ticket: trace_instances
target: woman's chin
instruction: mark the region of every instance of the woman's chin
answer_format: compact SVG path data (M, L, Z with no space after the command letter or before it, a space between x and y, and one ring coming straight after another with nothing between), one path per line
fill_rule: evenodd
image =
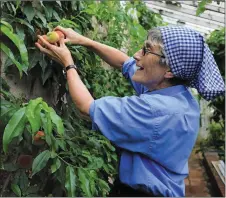
M143 80L142 76L140 76L136 74L135 73L132 77L132 79L134 82L141 83L143 82Z

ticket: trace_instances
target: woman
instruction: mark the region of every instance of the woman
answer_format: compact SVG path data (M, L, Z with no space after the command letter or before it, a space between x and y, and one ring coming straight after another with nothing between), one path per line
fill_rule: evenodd
M60 63L66 68L67 79L71 96L74 102L81 111L90 115L94 130L99 130L112 142L121 149L120 165L119 172L119 180L113 190L113 196L185 196L185 189L184 180L188 174L188 159L194 145L198 133L200 113L199 106L197 102L188 89L188 87L195 87L201 96L207 100L212 99L219 95L224 94L224 84L218 68L211 53L202 36L198 33L190 29L179 26L169 26L156 28L150 31L142 49L137 52L131 59L125 54L118 50L94 41L79 34L70 29L59 27L55 28L61 31L66 35L66 39L60 41L60 46L51 45L39 36L48 49L44 48L36 43L36 45L42 52L47 54ZM73 44L85 46L92 50L111 66L121 69L124 76L129 80L136 91L138 95L129 97L105 97L94 100L85 86L80 79L75 67L71 54L64 43L69 41Z

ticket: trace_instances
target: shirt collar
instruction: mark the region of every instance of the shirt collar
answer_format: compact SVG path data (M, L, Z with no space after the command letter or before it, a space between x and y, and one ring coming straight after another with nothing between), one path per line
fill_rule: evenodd
M183 85L175 85L177 86L173 86L165 88L152 91L148 91L144 94L148 94L150 95L154 94L167 95L174 95L181 92L185 91L188 89Z

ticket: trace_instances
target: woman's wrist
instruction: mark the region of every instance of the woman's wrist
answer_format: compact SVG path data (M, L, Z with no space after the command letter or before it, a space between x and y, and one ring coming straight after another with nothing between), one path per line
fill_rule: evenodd
M70 65L74 65L74 62L72 58L68 58L63 64L65 68Z
M87 47L91 47L94 41L88 38L86 38L86 40L84 42L83 46Z
M92 43L94 41L86 37L83 37L85 38L79 41L77 40L79 39L73 39L72 38L71 43L75 45L80 45L85 47L89 47Z

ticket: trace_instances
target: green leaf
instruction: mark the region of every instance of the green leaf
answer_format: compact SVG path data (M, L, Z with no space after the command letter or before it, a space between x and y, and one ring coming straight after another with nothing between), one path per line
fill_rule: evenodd
M28 186L29 183L28 178L26 174L24 169L19 169L14 176L14 179L12 183L14 183L18 185L19 185L20 188L23 193L24 191Z
M205 7L207 4L212 2L212 0L202 0L200 3L199 1L198 8L196 11L196 16L198 16L204 12L206 10Z
M3 52L10 58L17 67L19 71L20 75L20 79L22 77L22 73L23 67L15 58L12 51L6 46L2 43L0 41L0 47Z
M65 151L67 150L66 146L66 142L63 140L58 139L57 141L56 139L56 144L58 144L61 149Z
M53 72L54 71L50 68L47 68L47 71L42 72L42 84L44 85L46 81L46 80L50 78Z
M6 127L4 131L3 138L3 149L5 153L6 153L8 149L8 145L12 140L14 138L21 135L23 132L25 126L26 120L25 112L26 108L27 107L22 107L24 108L19 109L12 117Z
M34 30L33 26L26 21L20 18L16 18L13 16L9 14L4 13L4 17L8 19L6 20L10 20L12 22L13 20L13 22L21 24L26 26L30 28L34 34Z
M16 11L18 9L20 4L21 4L21 0L16 0Z
M79 25L72 21L67 19L63 19L60 21L60 25L69 26L67 27L75 28L79 27Z
M41 12L37 11L36 16L37 18L41 19L42 22L44 27L47 25L47 22L45 17Z
M25 190L27 191L23 192L23 195L27 197L30 197L28 196L34 194L38 193L39 189L39 186L30 186Z
M21 170L20 173L19 180L18 184L19 182L19 186L22 192L26 189L27 189L29 183L28 178L25 172L25 170Z
M53 14L53 15L57 21L60 21L61 19L56 11L54 9Z
M44 54L40 54L43 56L39 58L39 63L42 69L42 72L45 72L47 65L47 63L45 59L45 55ZM40 53L40 52L39 51L39 53Z
M50 116L50 113L48 112L44 113L46 114L41 113L41 116L42 126L44 129L46 136L46 138L45 138L49 146L53 145L52 144L51 136L52 134L52 124Z
M29 55L29 67L30 69L37 65L39 61L40 64L40 60L42 59L42 54L36 49L32 50L34 49L31 49L28 51Z
M15 22L17 22L28 27L32 30L33 33L34 31L34 27L26 21L24 20L19 18L15 18Z
M16 184L11 184L11 188L14 193L19 197L21 197L21 191L18 185Z
M74 168L70 166L67 166L66 171L66 178L65 187L67 190L67 196L70 197L75 197L76 181L76 176L74 170Z
M2 24L8 27L11 32L13 32L13 27L7 22L1 19L0 22Z
M89 178L87 177L88 175L85 169L81 168L78 169L78 174L79 180L81 183L81 188L84 193L84 196L90 197L92 196L90 190L90 185Z
M35 15L35 10L32 6L31 3L27 2L23 7L23 12L26 16L29 22L29 24L34 17Z
M106 196L106 193L110 191L109 185L107 184L108 183L101 179L98 179L98 183L100 188L102 191L102 196Z
M41 107L38 105L44 100L40 97L34 100L30 100L28 105L26 109L26 115L29 122L31 126L32 132L33 133L37 132L40 128L41 124L41 117L40 115Z
M61 161L57 158L55 158L52 165L51 166L51 172L53 173L57 171L59 169L61 165Z
M12 162L7 162L9 163L4 163L3 166L3 170L5 170L11 172L15 171L20 168L18 166L18 165Z
M57 129L57 133L61 135L65 134L64 133L64 128L62 120L56 113L54 109L51 107L49 107L50 111L50 115L52 122L56 125Z
M46 150L44 151L37 156L34 160L32 166L32 176L34 175L45 167L50 157L50 151L48 150Z
M24 27L20 24L19 23L16 27L16 32L18 36L21 40L24 40L25 38Z
M104 162L102 158L97 157L93 156L91 156L87 159L89 160L88 168L93 169L99 169L103 166Z
M14 13L14 17L16 14L16 9L13 3L9 3Z
M61 1L56 1L56 2L61 8L62 4L61 6Z
M43 3L45 3L44 12L45 10L45 16L49 22L51 20L53 13L53 7L52 2L47 2L49 1Z
M12 103L7 101L8 100L5 100L1 98L0 103L1 101L0 105L1 103L0 108L0 118L3 122L8 123L9 120L13 115L17 110L18 112L19 107ZM2 89L1 92L2 94Z
M54 175L55 175L57 179L61 184L65 184L66 180L66 176L65 178L66 173L66 169L64 163L62 163L60 167L55 173Z
M98 177L97 178L97 174L94 170L90 170L89 174L90 176L90 189L93 197L95 195L97 191L95 183L95 181Z
M46 102L42 101L42 109L45 110L45 114L40 114L42 115L41 117L42 121L42 125L46 134L50 136L52 133L52 123L50 115L50 109L47 104Z
M28 60L28 54L26 46L24 45L23 41L21 41L19 37L11 31L10 30L7 26L3 25L1 25L1 30L17 47L20 53L21 58L22 62L22 69L26 74L29 65Z

